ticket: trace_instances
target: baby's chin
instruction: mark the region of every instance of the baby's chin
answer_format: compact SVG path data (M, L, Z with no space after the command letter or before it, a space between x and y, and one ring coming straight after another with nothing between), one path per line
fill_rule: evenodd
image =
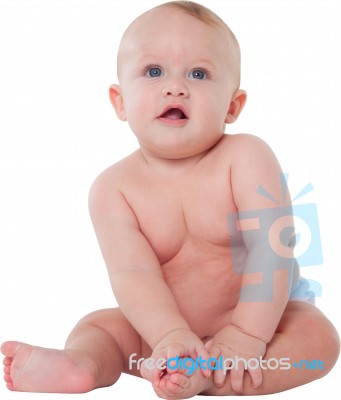
M176 140L172 141L165 140L160 143L154 144L148 144L140 142L140 150L144 153L146 157L150 157L157 158L161 160L177 161L195 159L200 158L204 155L217 144L219 143L222 138L225 134L221 132L221 135L217 136L212 140L207 140L202 142L194 140L185 142L181 139L177 141Z

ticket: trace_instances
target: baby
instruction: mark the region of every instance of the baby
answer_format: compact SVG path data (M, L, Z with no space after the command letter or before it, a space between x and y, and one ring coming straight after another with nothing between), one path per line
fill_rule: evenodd
M332 324L313 304L313 294L299 273L293 254L292 230L283 228L294 226L288 192L281 207L258 193L257 188L264 187L276 198L282 198L281 168L273 153L263 141L251 135L225 133L225 125L235 122L246 103L246 92L240 89L240 53L237 40L225 23L211 11L193 2L175 1L156 7L139 17L129 26L122 39L118 54L118 76L120 85L110 86L110 99L119 119L128 122L140 145L139 149L102 173L92 186L89 199L90 213L119 307L95 312L83 318L69 335L64 350L47 349L16 342L5 342L1 348L4 358L5 381L10 390L37 392L81 393L114 384L122 372L149 379L158 397L170 399L188 398L197 395L267 394L286 390L322 377L332 369L339 354L339 338ZM257 209L264 217L283 223L263 235L257 218L242 218ZM292 368L302 360L314 362L315 368ZM189 362L196 366L189 372ZM306 335L307 324L310 334Z

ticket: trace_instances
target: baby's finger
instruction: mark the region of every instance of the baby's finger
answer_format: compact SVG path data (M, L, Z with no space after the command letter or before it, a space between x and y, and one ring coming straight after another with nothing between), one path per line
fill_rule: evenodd
M231 378L231 384L232 390L236 392L238 394L242 394L243 390L243 385L244 369L244 365L236 365L230 370Z
M207 362L210 357L209 353L208 352L205 348L201 348L197 350L197 356L200 358L198 359L205 362L201 362L202 368L201 368L203 376L209 378L211 375L211 371L207 364Z
M166 368L167 366L167 372L170 373L179 372L180 368L179 367L179 358L183 356L183 350L182 346L172 345L174 346L169 347L166 358L167 359L167 363Z
M205 343L205 348L206 348L209 353L212 346L214 340L212 339L211 339Z
M206 346L208 343L209 351L209 357L215 359L217 363L218 361L219 363L219 358L222 354L221 348L212 341L206 342ZM223 386L224 382L225 382L226 376L225 370L217 369L218 370L214 370L213 376L213 380L215 384L220 387ZM213 366L211 362L210 366L213 370Z
M219 387L223 387L225 383L226 379L226 370L224 369L218 369L214 371L213 376L213 381L215 385L215 386Z
M141 373L142 377L148 380L153 384L158 385L160 381L162 373L165 370L165 366L162 366L160 362L156 362L160 359L151 357L143 361L141 368Z
M209 344L209 357L213 358L218 359L221 354L221 348L213 342ZM206 344L207 345L209 342L206 343Z
M248 370L248 374L249 372L252 382L252 387L256 389L257 388L262 384L262 372L260 368L259 367L257 368L251 369L250 367Z

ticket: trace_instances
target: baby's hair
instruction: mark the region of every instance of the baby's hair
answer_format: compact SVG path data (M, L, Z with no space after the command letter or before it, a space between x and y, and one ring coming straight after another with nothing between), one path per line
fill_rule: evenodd
M181 10L193 16L201 21L210 25L223 25L230 30L224 21L216 14L212 11L206 7L202 5L192 1L169 1L171 2L164 3L157 7L162 7L167 6L176 8Z

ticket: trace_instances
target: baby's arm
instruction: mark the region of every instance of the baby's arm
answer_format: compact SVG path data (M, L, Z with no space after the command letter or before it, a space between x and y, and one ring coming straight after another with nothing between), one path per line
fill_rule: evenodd
M120 190L114 186L115 178L106 172L95 181L90 193L89 204L90 212L99 243L107 266L113 291L122 312L137 331L149 345L152 349L157 351L157 356L161 358L175 357L187 353L200 355L207 358L208 354L202 342L191 330L187 322L181 314L172 294L163 277L159 262L149 243L140 230L136 216ZM157 380L161 372L156 370L154 376ZM162 348L158 344L162 342ZM174 343L176 339L178 343Z
M266 344L271 341L279 322L288 301L290 284L294 265L293 248L291 244L291 230L284 230L280 239L278 230L265 231L257 219L257 212L253 213L254 209L260 211L259 218L265 218L269 221L279 220L283 222L283 228L293 226L290 197L288 192L282 202L281 169L275 156L266 144L259 139L249 135L241 135L234 138L231 142L233 158L231 166L231 185L234 199L240 218L244 216L248 217L239 225L248 254L242 274L242 286L241 297L232 315L231 325L218 332L211 344L211 356L235 357L258 358L264 355L266 350ZM236 371L231 369L231 382L234 390L238 392L242 391L243 367ZM261 369L249 369L254 386L259 386L261 382ZM257 193L257 188L261 186L266 189L274 199L278 199L278 204L268 198ZM222 371L216 371L214 378L217 385L222 385L226 379ZM284 250L286 257L282 260L284 265L279 265L279 259L278 254L283 254Z

